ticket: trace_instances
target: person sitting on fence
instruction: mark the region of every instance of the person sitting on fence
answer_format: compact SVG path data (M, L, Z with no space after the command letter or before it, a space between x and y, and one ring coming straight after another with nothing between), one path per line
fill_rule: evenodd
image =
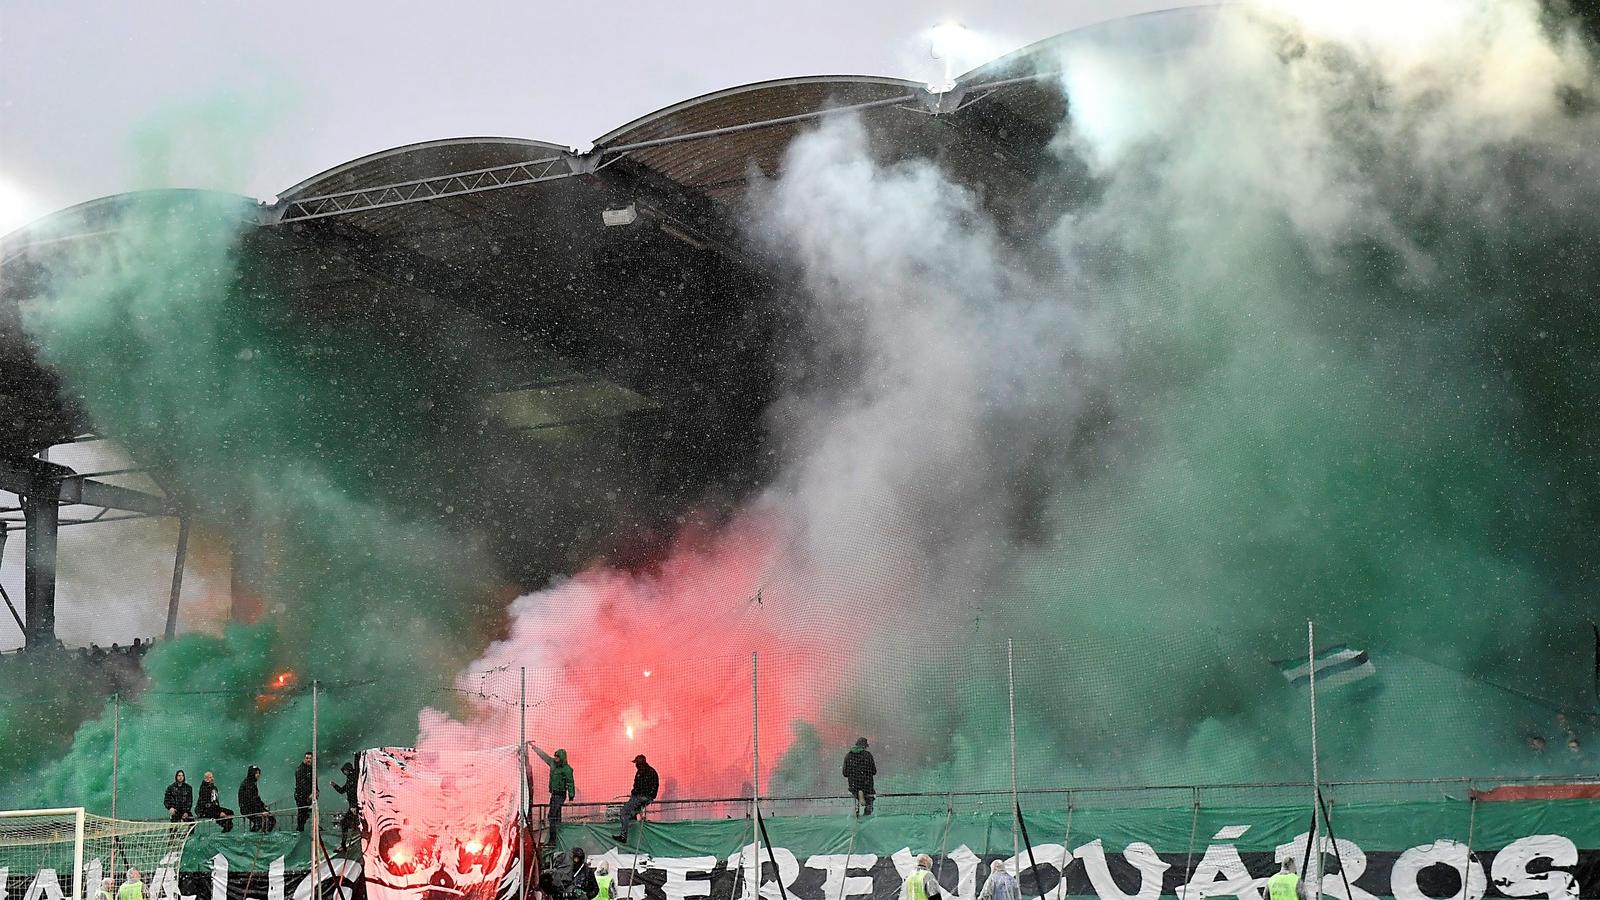
M1003 860L996 860L991 863L991 873L980 892L978 900L1020 900L1020 885L1017 877L1008 873Z
M550 829L549 844L554 845L557 841L563 805L568 799L575 799L575 788L574 771L567 760L567 755L565 749L557 749L553 756L546 753L536 745L530 744L531 748L549 767L549 780L548 784L550 795L548 810L548 821Z
M628 830L634 818L646 806L657 797L659 789L659 777L657 771L649 765L645 756L641 754L632 760L636 766L636 772L629 797L622 808L620 818L620 832L612 837L619 842L626 842Z
M841 772L847 781L848 788L855 802L855 815L872 815L875 796L874 780L876 772L874 757L868 749L868 740L864 737L858 739L853 748L847 752Z
M144 900L144 891L142 882L140 878L140 873L137 869L131 868L126 872L126 879L117 891L117 900Z
M192 787L186 783L185 773L181 769L176 771L173 783L166 788L164 796L164 805L168 811L170 822L182 822L193 821L192 808Z
M214 772L206 771L200 784L195 812L198 818L215 820L224 833L230 832L232 827L233 810L220 806L218 789L214 779Z
M1268 900L1305 900L1303 885L1297 871L1298 867L1293 857L1285 857L1280 864L1280 871L1267 879Z
M249 830L253 832L272 832L275 828L275 818L261 798L258 784L261 774L261 768L253 765L248 768L247 773L238 790L238 801L240 814L246 816L249 822Z
M917 857L917 867L905 880L901 894L902 900L927 900L942 896L942 888L931 871L933 861L930 855L922 854Z

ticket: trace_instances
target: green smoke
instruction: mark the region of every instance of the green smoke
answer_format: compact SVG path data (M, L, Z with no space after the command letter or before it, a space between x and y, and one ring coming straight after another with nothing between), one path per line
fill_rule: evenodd
M214 770L227 798L249 763L266 768L265 796L287 799L289 769L311 745L310 683L325 682L318 743L330 755L413 738L418 708L449 701L438 696L486 632L481 602L495 575L471 545L438 526L458 484L460 435L476 425L452 348L391 327L380 318L306 309L287 283L292 277L251 222L253 208L232 197L161 194L128 204L114 216L117 236L52 269L47 290L24 310L26 326L70 394L80 398L97 430L164 472L165 486L194 517L226 530L260 556L266 614L259 625L231 626L222 639L193 634L161 645L146 660L151 687L119 710L123 810L147 811L174 769ZM77 732L69 752L29 786L28 802L74 801L104 811L110 798L112 708ZM269 690L269 679L292 670L295 683Z
M1342 643L1371 652L1378 675L1321 697L1323 774L1333 779L1578 772L1564 728L1597 741L1589 620L1595 616L1600 322L1595 306L1598 177L1591 153L1600 133L1593 54L1567 23L1522 3L1463 4L1425 35L1396 36L1380 21L1318 23L1247 5L1220 9L1180 53L1153 54L1124 32L1118 45L1072 41L1059 59L1072 118L1057 143L1063 168L1033 188L1041 198L1082 197L1042 242L1036 220L1016 234L974 222L978 202L930 167L875 165L860 135L827 126L796 144L768 212L789 227L818 306L915 298L877 335L868 312L861 381L847 388L885 431L938 423L895 455L894 474L956 501L924 523L912 515L867 544L917 550L923 573L903 626L873 648L884 659L824 717L883 738L891 787L1002 788L1009 778L1005 638L1016 638L1019 769L1024 785L1192 783L1306 778L1311 770L1306 695L1289 687L1273 662L1306 657L1306 619L1319 623L1319 648ZM833 786L831 748L807 730L778 776L786 787ZM961 340L926 342L918 330L932 320ZM1016 261L1043 257L1054 265L1035 274ZM1530 733L1550 742L1544 755L1524 746Z

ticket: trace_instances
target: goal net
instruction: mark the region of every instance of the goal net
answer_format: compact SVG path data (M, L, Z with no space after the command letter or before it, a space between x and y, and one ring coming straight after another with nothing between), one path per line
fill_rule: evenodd
M136 869L149 898L178 896L177 877L185 842L194 824L119 820L85 813L81 807L52 809L0 811L0 896L31 900L94 900L102 878L112 878L119 885Z

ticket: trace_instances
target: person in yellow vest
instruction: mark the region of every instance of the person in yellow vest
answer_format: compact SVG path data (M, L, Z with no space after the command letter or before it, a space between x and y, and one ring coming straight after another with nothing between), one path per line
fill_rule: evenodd
M97 896L97 900L115 900L117 887L114 877L104 877L102 881L99 892Z
M126 880L117 891L117 900L144 900L144 891L139 870L131 868L126 872Z
M1305 900L1304 888L1297 872L1297 864L1293 858L1286 858L1281 861L1280 871L1269 877L1267 883L1269 900Z
M595 878L598 890L595 900L612 900L614 893L614 877L610 871L610 867L607 861L601 860L595 865L596 873Z
M928 854L922 854L917 857L917 868L906 878L902 894L902 900L931 900L942 896L942 889L931 871L933 860Z

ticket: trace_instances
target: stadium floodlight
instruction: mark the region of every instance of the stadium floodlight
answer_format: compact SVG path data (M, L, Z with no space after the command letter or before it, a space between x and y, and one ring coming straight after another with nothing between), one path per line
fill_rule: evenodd
M941 83L929 85L930 90L939 93L945 93L954 87L955 57L967 55L974 40L973 32L961 23L953 20L938 24L929 30L928 35L930 42L930 57L944 62L944 78Z
M82 807L0 811L0 868L25 877L37 877L36 873L49 872L59 878L62 869L71 866L71 900L84 900L83 883L85 820L85 811Z
M637 220L638 216L636 208L632 203L625 207L614 209L607 209L602 212L602 222L609 227L614 227L630 225Z

